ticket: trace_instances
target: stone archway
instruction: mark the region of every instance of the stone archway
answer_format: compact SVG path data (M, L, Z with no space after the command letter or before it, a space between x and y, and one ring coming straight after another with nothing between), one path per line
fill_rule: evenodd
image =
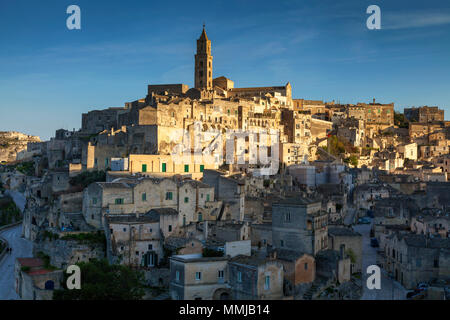
M54 282L51 280L49 280L45 282L45 290L54 290Z
M230 289L224 288L220 288L216 290L213 295L213 300L231 300L231 293Z

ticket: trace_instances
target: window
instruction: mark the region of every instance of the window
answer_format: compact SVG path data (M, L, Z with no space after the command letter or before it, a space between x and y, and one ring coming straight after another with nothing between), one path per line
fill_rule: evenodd
M162 163L162 172L166 172L167 168L166 167L166 163Z
M185 164L184 167L184 172L189 172L189 165Z
M202 213L198 213L198 221L201 222L202 220Z
M142 164L142 172L147 172L147 165L146 164Z
M118 205L119 204L123 204L124 203L124 199L122 198L116 198L115 200L115 204Z
M206 201L210 201L210 196L208 193L206 196Z
M200 172L203 172L204 170L204 165L200 165Z
M168 231L171 232L172 230L172 225L169 225L168 227Z
M147 200L146 195L146 193L142 193L142 201L146 201Z
M196 272L195 277L196 280L201 280L201 272Z
M434 268L439 268L439 261L440 260L436 259L434 261Z
M180 272L178 271L176 271L175 277L176 281L179 281L180 279Z
M290 212L287 212L285 215L285 220L286 222L290 222L291 219Z
M304 266L304 270L308 270L308 263L305 263Z
M173 195L172 192L166 192L166 200L172 200L173 199Z
M92 201L93 204L97 204L97 198L93 198Z
M280 240L280 246L283 247L284 247L284 240Z
M184 198L184 203L188 203L189 202L189 198L187 197Z
M242 272L240 271L238 271L237 277L237 281L240 282L242 282Z
M223 279L224 277L224 271L223 270L219 270L218 273L218 277L219 279Z
M270 288L270 276L265 276L265 286L264 284L265 290L269 290Z
M136 256L139 256L139 251L136 251Z
M148 246L148 250L153 250L153 248L152 244L149 244Z
M186 217L184 214L183 219L183 226L187 225L186 224Z

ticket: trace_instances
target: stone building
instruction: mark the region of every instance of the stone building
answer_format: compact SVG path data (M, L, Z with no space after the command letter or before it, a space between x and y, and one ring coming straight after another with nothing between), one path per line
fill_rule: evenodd
M65 269L69 266L82 262L88 262L93 259L101 260L105 258L105 250L104 243L89 241L77 240L76 238L70 239L66 239L63 237L67 236L79 234L79 232L59 232L60 239L39 238L34 242L33 253L36 257L40 251L41 252L48 256L50 264L58 268Z
M413 108L404 108L404 114L407 119L412 122L429 123L439 121L444 121L444 110L438 108L437 106L433 107L424 106L417 108L413 107Z
M214 191L215 199L223 201L224 205L229 207L229 216L224 216L225 219L230 220L243 221L245 204L245 182L239 177L227 176L226 172L215 170L205 170L204 173L203 182L210 186L214 187Z
M350 258L351 265L350 266L350 274L362 272L362 254L363 256L362 247L362 235L349 228L333 226L328 228L328 242L329 240L328 248L335 251L339 251L342 245L344 246L343 250Z
M213 66L212 62L213 58L211 54L211 42L208 38L206 34L204 27L202 33L200 37L197 41L197 52L195 56L195 88L200 89L213 89L212 74L212 70Z
M211 236L217 239L224 241L231 241L250 240L250 228L247 222L237 222L231 223L227 221L224 222L219 221L210 224L208 236Z
M404 144L400 145L397 147L399 152L403 155L404 159L417 160L418 158L418 151L417 144L415 143L411 143L407 144Z
M284 276L283 265L278 261L264 257L239 255L231 259L228 264L228 281L231 288L233 300L276 300L283 298L283 290Z
M202 254L188 254L186 255L175 255L170 258L170 293L173 300L228 300L231 296L227 282L228 276L227 266L228 262L228 257L203 257Z
M434 238L430 238L424 235L410 234L400 234L394 233L387 238L383 254L383 267L398 281L407 289L413 289L419 282L429 282L433 280L440 279L446 281L450 281L450 239Z
M383 104L377 103L375 99L373 99L373 102L368 104L364 103L358 103L357 105L365 109L365 115L366 125L378 128L383 128L389 127L394 125L394 103L387 104Z
M390 187L378 184L366 184L355 187L354 192L354 204L357 210L362 209L368 210L369 209L373 209L376 200L382 199L384 198L388 198L393 191Z
M214 200L214 188L195 180L187 180L177 181L173 179L165 178L160 179L147 177L138 177L131 179L124 178L119 179L114 182L97 182L90 185L85 189L83 199L83 214L87 223L100 229L102 225L102 219L105 214L116 214L145 213L154 208L174 208L178 213L178 225L185 225L195 221L200 221L209 217L209 212L215 208L208 205Z
M350 281L351 277L350 269L351 263L351 259L345 254L344 249L342 244L340 251L330 250L332 249L320 251L316 256L316 276L335 281L337 281L342 284L342 283Z
M15 264L14 270L15 274L15 290L21 299L26 300L52 300L54 289L60 289L60 284L63 279L63 270L51 270L45 267L44 261L39 258L17 258Z
M142 215L131 214L127 215L112 215L106 216L106 223L105 230L107 242L107 252L109 261L115 263L119 263L134 267L156 267L164 258L162 228L161 223L163 212L159 211L152 211ZM172 213L176 216L177 212L173 209L164 209L169 210L168 215Z
M304 198L288 198L273 204L272 215L272 231L273 245L275 248L288 249L314 255L321 250L326 249L328 245L328 233L327 229L328 219L327 213L321 210L321 201L316 201Z
M272 224L270 223L263 223L259 224L252 224L250 227L250 234L252 246L257 247L264 247L271 246L273 245L272 238Z
M311 255L291 250L283 249L276 249L271 254L283 265L284 273L284 291L285 295L289 295L297 293L301 287L306 287L314 281L316 276L316 271L315 258Z

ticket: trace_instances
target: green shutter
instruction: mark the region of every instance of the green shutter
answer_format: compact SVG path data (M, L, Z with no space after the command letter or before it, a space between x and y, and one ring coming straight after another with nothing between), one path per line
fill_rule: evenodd
M203 172L204 170L204 165L200 165L200 172Z
M146 201L147 200L146 197L146 193L142 193L142 201Z
M162 163L162 172L166 172L166 163Z
M184 172L189 172L189 165L185 164L184 167Z
M146 164L142 164L142 172L147 172L147 165Z

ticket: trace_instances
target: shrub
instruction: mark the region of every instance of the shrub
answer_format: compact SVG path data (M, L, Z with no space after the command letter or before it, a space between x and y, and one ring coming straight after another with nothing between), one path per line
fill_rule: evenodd
M82 280L81 290L69 290L65 288L68 276L65 272L63 283L64 289L54 291L53 300L135 300L142 299L145 293L144 289L145 285L144 276L142 272L134 270L130 267L116 264L112 265L108 264L107 260L94 260L88 262L84 262L77 264L81 268Z
M24 162L20 164L19 163L16 167L16 170L28 176L30 176L34 175L34 163L32 162Z
M31 268L28 266L22 266L21 269L22 272L29 272Z
M225 254L221 251L220 251L208 248L204 248L202 252L202 256L205 257L221 257Z
M104 171L86 171L70 179L69 183L73 186L80 186L83 188L85 188L92 183L97 182L105 182L106 180L106 172Z
M106 247L106 240L105 235L103 231L98 231L96 232L84 233L74 234L70 234L66 235L61 238L63 240L69 240L76 241L83 244L98 245L102 245L104 250Z

